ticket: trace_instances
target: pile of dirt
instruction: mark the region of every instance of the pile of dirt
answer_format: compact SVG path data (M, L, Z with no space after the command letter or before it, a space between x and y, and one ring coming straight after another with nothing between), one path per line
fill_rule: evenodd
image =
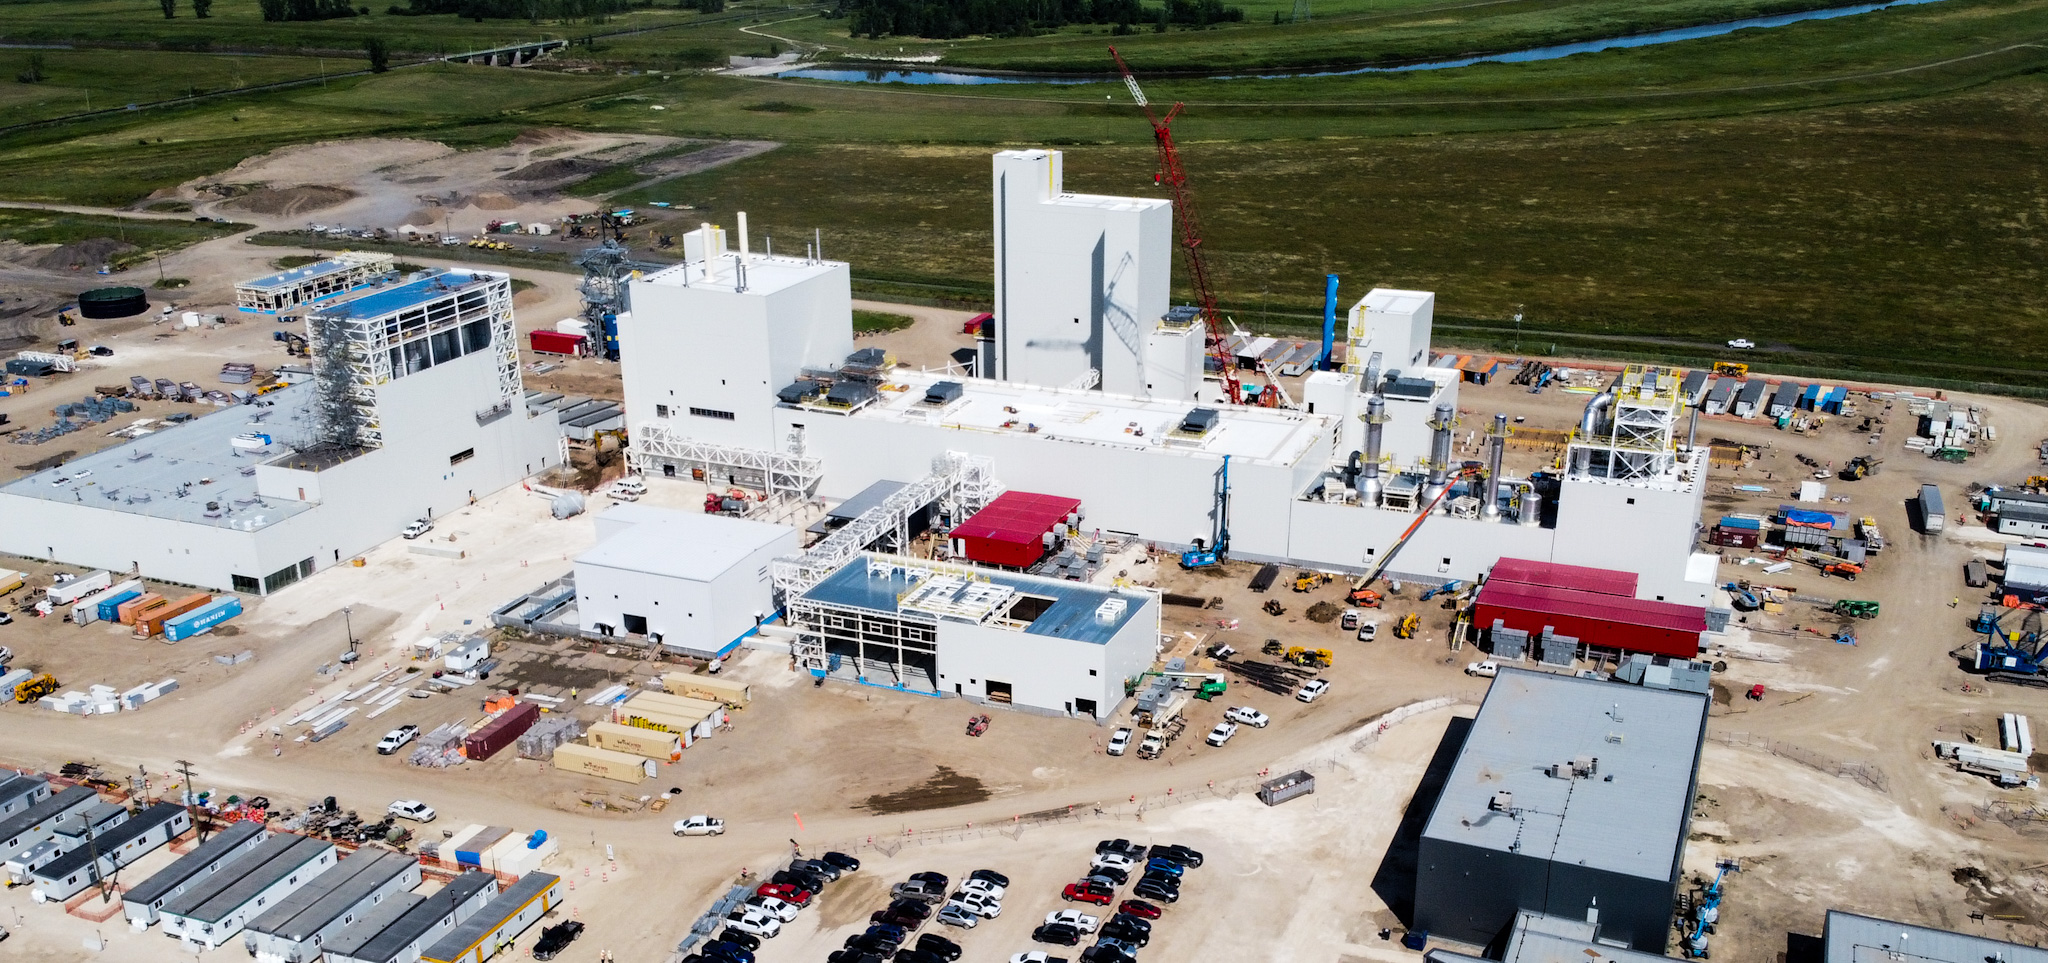
M479 209L496 211L511 210L519 207L519 202L504 194L493 192L484 192L476 195L470 200L471 205Z
M110 263L116 256L138 250L137 246L111 238L100 237L55 247L34 259L34 265L45 269L58 270L96 269L102 265Z
M559 158L536 162L502 175L502 179L514 181L555 181L584 176L602 169L607 165L598 162L576 158Z
M354 192L341 188L323 185L308 185L288 188L263 187L249 191L226 202L223 206L233 207L264 215L296 215L324 209L347 201L357 196Z

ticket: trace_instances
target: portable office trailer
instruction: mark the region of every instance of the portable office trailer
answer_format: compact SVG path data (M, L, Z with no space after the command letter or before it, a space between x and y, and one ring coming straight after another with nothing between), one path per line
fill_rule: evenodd
M326 945L327 963L418 963L423 950L488 906L499 894L498 878L489 873L462 873L436 892L419 901L402 914L394 914L387 908L379 908L335 935ZM409 894L402 894L386 902L410 899Z
M1778 384L1766 410L1768 416L1775 419L1789 416L1797 410L1799 400L1803 392L1802 386L1795 382L1787 381Z
M513 884L489 904L421 954L422 963L483 963L539 919L559 901L559 877L543 873L532 873Z
M1938 534L1942 532L1945 518L1945 510L1940 492L1936 486L1930 484L1921 486L1918 503L1921 515L1922 531L1927 534Z
M262 824L250 821L241 821L231 824L193 850L123 894L124 915L131 923L146 926L156 922L158 911L164 903L184 893L187 889L217 872L235 858L262 843L269 835Z
M1685 404L1692 406L1698 406L1704 398L1707 388L1709 373L1703 370L1693 370L1686 375L1682 382L1680 394Z
M37 775L8 773L6 779L0 779L0 819L11 815L50 797L51 788L47 780Z
M98 793L87 786L71 786L53 794L0 823L0 852L17 853L35 844L52 839L56 833L59 821L66 816L86 811L99 803Z
M14 570L0 569L0 596L21 588L25 583L25 574Z
M648 760L643 757L611 749L572 743L566 743L557 747L553 756L553 765L557 770L587 774L631 784L637 784L647 779L646 768Z
M591 746L655 760L673 762L680 759L682 748L681 735L606 722L598 722L591 725L587 731Z
M95 832L84 845L73 849L30 874L37 891L47 899L64 900L99 882L190 829L191 817L186 807L160 801L102 834Z
M97 834L104 834L128 821L132 814L125 806L101 801L82 811L64 817L56 822L54 837L67 851L85 844L88 838Z
M310 882L337 862L336 848L329 842L279 833L193 889L171 901L159 911L167 935L212 949L225 944L241 931L248 921Z
M366 848L351 853L312 882L251 921L244 933L244 948L261 963L306 963L321 956L323 939L334 935L394 894L407 892L419 885L422 873L418 860L402 853Z
M1737 393L1732 404L1731 410L1737 417L1752 418L1761 412L1765 405L1766 384L1761 378L1744 383Z
M7 886L29 884L33 878L33 872L64 856L67 850L55 840L46 840L30 847L0 863L0 871L4 871Z
M743 706L751 701L751 689L750 685L713 676L671 672L661 676L664 689L669 694L702 699Z
M1711 386L1702 405L1702 409L1706 414L1715 415L1726 413L1732 400L1736 382L1728 379L1718 379Z
M104 570L99 570L81 576L65 583L52 585L46 589L45 597L55 606L69 605L84 597L112 585L112 574Z

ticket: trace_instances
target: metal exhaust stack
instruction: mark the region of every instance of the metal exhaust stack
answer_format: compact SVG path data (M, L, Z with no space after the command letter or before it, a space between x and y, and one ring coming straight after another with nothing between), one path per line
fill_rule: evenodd
M1693 406L1690 411L1688 432L1686 445L1688 449L1696 449L1696 438L1699 415L1699 407Z
M1503 455L1508 416L1501 412L1495 416L1493 434L1489 442L1491 446L1485 499L1482 508L1482 517L1497 518L1499 514L1499 503Z
M1434 430L1432 441L1426 497L1433 498L1448 486L1448 466L1450 461L1453 441L1452 433L1456 423L1454 407L1447 404L1439 404L1435 410L1435 419L1429 424Z
M1381 491L1380 462L1382 451L1383 425L1386 420L1383 397L1375 391L1369 398L1365 420L1367 424L1365 458L1357 483L1361 504L1377 505Z
M740 210L737 214L737 227L739 235L739 258L742 265L751 261L747 219L746 212Z

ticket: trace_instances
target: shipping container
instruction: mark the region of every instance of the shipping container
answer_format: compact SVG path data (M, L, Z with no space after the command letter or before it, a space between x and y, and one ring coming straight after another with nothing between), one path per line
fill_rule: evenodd
M118 615L120 607L123 603L142 597L145 593L139 589L132 589L101 598L97 604L96 616L100 621L115 621Z
M513 832L509 827L489 826L474 834L454 850L455 861L462 865L483 866L483 856Z
M612 721L624 725L645 727L678 734L685 748L691 746L697 737L697 728L703 719L677 715L661 707L633 707L622 705L614 709Z
M163 631L166 641L178 641L208 632L220 624L243 612L241 599L233 596L225 596L214 600L191 611L163 622Z
M72 605L69 619L73 624L84 625L103 620L105 616L100 615L103 602L122 596L132 597L140 594L142 583L139 579L129 579L84 596Z
M65 583L52 585L46 591L46 598L54 605L69 605L91 593L104 589L113 584L112 574L104 570L100 570L79 577Z
M713 676L682 673L667 673L662 678L664 689L670 694L710 700L733 705L745 705L751 701L751 688L748 684L723 679Z
M116 609L116 616L118 623L132 625L139 613L163 600L163 596L155 593L146 592L135 598L119 604Z
M1314 776L1304 770L1297 771L1261 783L1256 795L1259 800L1270 807L1300 796L1311 794L1315 791L1315 781Z
M541 330L534 330L529 335L531 349L537 353L564 355L580 355L587 338L580 334Z
M134 637L140 639L160 634L164 622L172 618L200 608L213 600L213 596L206 593L196 593L181 599L155 607L151 610L139 613L135 622Z
M641 783L647 777L646 770L647 760L631 754L573 743L558 746L552 762L557 770L587 774L633 784Z
M707 718L715 716L723 710L723 702L671 694L664 692L640 691L628 700L628 705L640 705L665 711L686 717Z
M592 746L631 754L653 759L673 762L680 759L682 747L681 736L677 734L605 722L592 723L587 732Z
M513 744L539 717L540 712L538 703L522 703L506 711L464 739L464 756L473 761L486 760L504 748Z
M1923 532L1930 534L1940 534L1943 529L1945 510L1939 490L1935 485L1923 485L1920 490L1919 501Z

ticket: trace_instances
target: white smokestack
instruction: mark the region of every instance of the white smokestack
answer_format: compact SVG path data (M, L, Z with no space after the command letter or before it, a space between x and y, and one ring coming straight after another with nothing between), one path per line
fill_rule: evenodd
M741 210L738 214L738 225L740 258L742 262L750 262L750 249L748 233L747 214Z

